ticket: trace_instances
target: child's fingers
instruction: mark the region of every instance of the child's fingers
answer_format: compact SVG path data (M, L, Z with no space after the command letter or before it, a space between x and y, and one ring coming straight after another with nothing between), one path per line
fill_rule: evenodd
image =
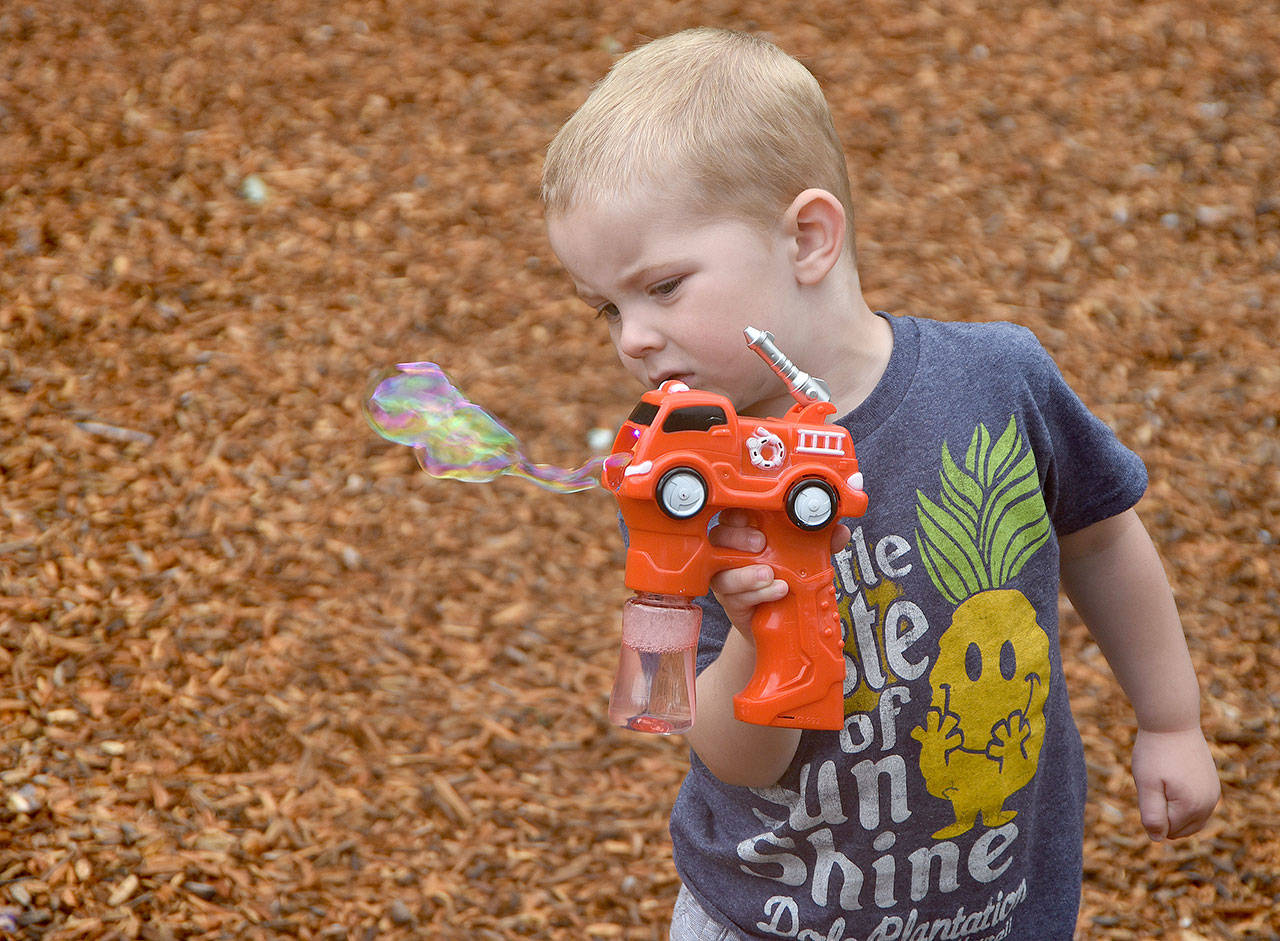
M1192 782L1179 793L1167 787L1166 792L1168 808L1168 838L1175 839L1190 835L1200 830L1208 820L1220 797L1220 791L1216 775L1210 780Z
M1181 808L1170 804L1168 839L1178 839L1196 833L1202 828L1210 815L1208 811L1202 811L1191 808Z
M710 531L709 536L712 545L747 552L759 552L765 548L766 542L764 534L758 530L747 525L745 517L729 516L730 511L725 511L716 526Z
M1205 825L1220 797L1220 784L1212 756L1198 727L1188 730L1161 732L1139 731L1134 750L1132 766L1142 824L1152 840L1176 839L1195 833Z
M747 514L741 510L725 510L721 514L717 524L709 533L711 544L721 548L729 548L749 552L760 552L766 547L766 539L761 531L750 526ZM837 524L832 530L830 551L834 554L847 546L851 539L851 532L845 524Z
M775 578L772 569L765 564L724 570L711 577L711 587L732 623L745 629L756 606L778 600L787 594L789 587L785 581Z
M750 518L748 513L745 509L737 508L726 508L719 513L718 520L719 525L731 527L748 527Z
M1139 789L1138 798L1140 814L1144 828L1152 840L1158 842L1167 839L1179 839L1199 831L1207 821L1217 803L1217 788L1204 787L1202 793L1193 788L1187 789L1175 782L1169 781Z
M737 604L758 603L748 601L749 597L764 592L768 597L764 600L772 600L785 594L786 582L776 578L772 568L767 565L750 565L737 568L725 569L715 574L711 580L711 587L718 596L732 597Z

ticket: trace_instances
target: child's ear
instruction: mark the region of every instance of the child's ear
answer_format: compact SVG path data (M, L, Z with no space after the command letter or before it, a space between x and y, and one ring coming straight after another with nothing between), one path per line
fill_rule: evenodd
M803 284L815 284L821 281L834 266L844 251L846 227L845 213L840 201L828 191L820 189L807 189L797 196L784 215L783 223L787 237L792 240L792 262L797 280Z

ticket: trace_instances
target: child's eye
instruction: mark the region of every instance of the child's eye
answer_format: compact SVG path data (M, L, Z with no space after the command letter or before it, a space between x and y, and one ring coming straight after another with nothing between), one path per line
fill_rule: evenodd
M668 297L674 293L679 287L683 281L683 277L676 277L660 283L652 289L653 293L661 297Z
M620 312L614 303L607 302L596 308L598 318L602 319L611 324L617 322L620 318Z

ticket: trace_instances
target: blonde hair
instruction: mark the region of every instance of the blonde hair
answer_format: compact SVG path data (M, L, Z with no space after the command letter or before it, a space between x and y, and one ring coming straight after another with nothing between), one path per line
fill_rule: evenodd
M775 225L798 194L807 188L824 188L842 202L846 216L846 245L852 248L852 200L844 153L819 84L804 66L773 44L745 33L699 27L653 41L620 58L554 138L548 149L542 177L542 195L548 215L562 214L578 206L657 185L665 192L691 201L695 209L711 214L727 214L765 226Z

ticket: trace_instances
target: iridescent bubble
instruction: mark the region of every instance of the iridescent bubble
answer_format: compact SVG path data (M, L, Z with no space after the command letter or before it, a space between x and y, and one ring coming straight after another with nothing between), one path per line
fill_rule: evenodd
M370 384L370 391L361 406L371 427L386 439L412 448L422 469L433 477L485 483L505 474L521 477L554 492L574 493L595 487L606 459L596 458L573 470L532 462L521 451L517 438L486 411L468 400L453 386L438 365L429 362L403 363L379 373Z

